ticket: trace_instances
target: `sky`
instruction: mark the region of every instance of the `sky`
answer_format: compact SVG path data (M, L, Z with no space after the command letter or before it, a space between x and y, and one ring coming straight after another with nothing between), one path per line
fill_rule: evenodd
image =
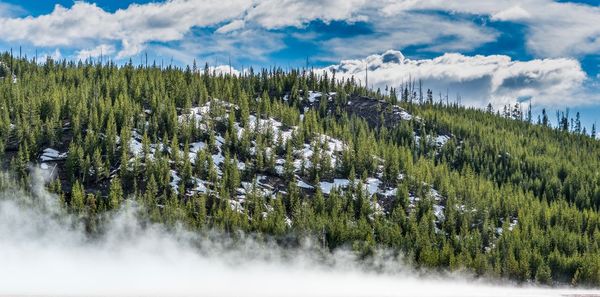
M600 0L570 1L536 0L278 0L173 0L168 1L128 0L38 1L0 0L0 51L22 47L24 55L74 60L96 59L101 55L121 63L131 60L137 64L146 53L150 60L166 64L187 65L196 60L199 64L222 65L231 61L234 68L279 66L285 68L309 66L320 71L336 72L336 77L364 78L365 68L369 70L369 86L374 88L397 87L411 79L423 80L424 88L431 88L438 98L448 95L451 101L460 96L462 104L484 108L489 102L497 109L529 98L536 114L544 107L553 115L556 110L570 109L571 115L581 111L583 123L588 126L600 119Z

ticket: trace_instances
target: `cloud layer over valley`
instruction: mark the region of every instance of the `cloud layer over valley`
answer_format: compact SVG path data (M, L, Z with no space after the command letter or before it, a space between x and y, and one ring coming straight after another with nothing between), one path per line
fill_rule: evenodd
M235 242L214 234L204 237L189 233L182 229L168 231L162 226L140 221L135 214L137 210L131 203L108 219L105 234L98 238L89 238L75 218L59 209L55 198L44 191L39 178L30 195L18 190L5 190L0 195L0 258L2 264L0 296L30 295L45 296L268 296L329 296L562 296L566 294L587 293L583 290L551 289L486 285L480 282L456 277L447 280L437 277L422 279L390 258L379 257L371 267L379 267L379 273L363 270L348 253L340 252L333 255L324 254L315 249L282 249L273 244L262 244L250 239Z

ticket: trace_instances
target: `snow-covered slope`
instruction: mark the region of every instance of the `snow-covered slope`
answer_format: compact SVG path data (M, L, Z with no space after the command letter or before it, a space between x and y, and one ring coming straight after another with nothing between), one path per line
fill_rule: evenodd
M371 205L375 213L390 212L389 208L397 194L397 188L385 184L382 180L383 167L380 163L376 174L362 179L351 180L339 173L337 167L341 162L342 155L349 146L342 140L325 134L316 134L303 144L296 144L293 150L291 164L293 177L299 190L306 195L312 195L318 188L326 197L334 191L343 192L351 187L362 187L364 193L373 199ZM213 117L213 109L225 110L226 113L238 110L238 106L218 99L214 99L205 104L180 111L178 117L179 124L192 124L204 134L214 133L214 149L209 151L207 139L199 139L187 144L179 144L178 156L188 159L194 167L198 162L197 157L201 151L209 154L218 178L223 177L227 160L235 156L225 156L226 134L222 131L212 129L216 123L228 124L227 116ZM243 213L247 194L251 192L271 198L287 193L286 155L274 146L266 147L260 152L255 140L251 140L248 160L239 159L236 167L242 174L249 169L246 161L254 161L260 153L266 158L273 158L273 167L252 176L241 174L242 179L237 188L235 198L230 200L231 208ZM285 148L285 143L294 140L299 130L298 126L287 127L277 118L258 118L255 114L251 114L245 128L238 120L234 122L235 137L237 141L242 141L247 131L259 132L264 135L270 134L276 139L273 143L281 143ZM364 97L355 97L348 101L348 112L364 118L368 122L373 119L374 109L383 104L388 112L385 116L386 124L395 125L401 121L421 120L400 107ZM128 167L138 161L143 167L145 159L154 160L156 153L173 155L172 147L165 147L161 139L156 143L149 143L145 155L142 132L134 129L128 142L131 158ZM170 180L169 184L174 193L189 196L201 193L212 193L213 185L209 180L193 176L191 186L182 186L182 172L171 161ZM312 163L315 148L319 148L319 154L329 160L332 171L331 176L314 181L309 178L307 172L316 165ZM46 148L38 159L44 164L43 169L54 170L53 165L64 160L68 154L52 148ZM444 220L445 198L431 187L430 196L433 202L433 209L438 225ZM317 106L323 97L332 102L335 92L324 96L319 92L309 91L303 100L307 111ZM448 135L439 135L429 140L440 148L452 137ZM410 192L411 210L422 197L417 197L415 193ZM382 158L372 157L379 163L383 162ZM321 171L323 164L317 164L317 169ZM415 132L415 142L418 143L419 137ZM302 113L299 121L305 120ZM151 114L152 110L146 110L146 114ZM401 173L399 179L406 178ZM179 193L183 189L186 193Z

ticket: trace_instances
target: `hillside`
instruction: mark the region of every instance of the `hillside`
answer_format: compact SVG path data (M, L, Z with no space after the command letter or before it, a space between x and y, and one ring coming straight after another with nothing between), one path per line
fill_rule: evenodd
M127 198L140 202L148 219L171 226L180 221L197 233L215 229L235 237L240 231L257 234L291 247L307 236L327 249L349 248L366 258L382 247L403 255L408 263L420 268L439 270L466 270L478 276L544 283L600 286L600 142L572 126L553 129L543 117L538 125L520 115L507 116L436 101L429 90L421 101L415 90L367 90L351 80L341 82L332 77L302 70L266 69L235 76L193 66L186 69L46 61L39 65L24 59L13 61L7 53L1 59L4 65L13 65L16 80L0 80L0 149L3 167L25 186L37 167L53 177L47 188L59 196L65 208L80 218L91 236L102 231L102 213L118 209Z

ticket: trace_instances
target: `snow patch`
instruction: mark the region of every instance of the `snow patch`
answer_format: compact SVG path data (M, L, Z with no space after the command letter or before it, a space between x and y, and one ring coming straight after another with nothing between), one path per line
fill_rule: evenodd
M319 185L321 189L324 194L330 194L333 188L340 189L345 188L349 186L350 182L348 179L334 179L333 182L329 182L325 181L320 182Z
M43 162L53 161L57 161L66 159L67 155L67 153L61 153L58 151L54 149L50 148L45 148L47 149L44 149L42 154L39 159Z
M297 183L298 187L306 189L314 189L314 187L301 180L297 180L299 181Z
M314 103L316 100L321 98L322 96L321 92L308 91L308 96L307 100L311 103Z

